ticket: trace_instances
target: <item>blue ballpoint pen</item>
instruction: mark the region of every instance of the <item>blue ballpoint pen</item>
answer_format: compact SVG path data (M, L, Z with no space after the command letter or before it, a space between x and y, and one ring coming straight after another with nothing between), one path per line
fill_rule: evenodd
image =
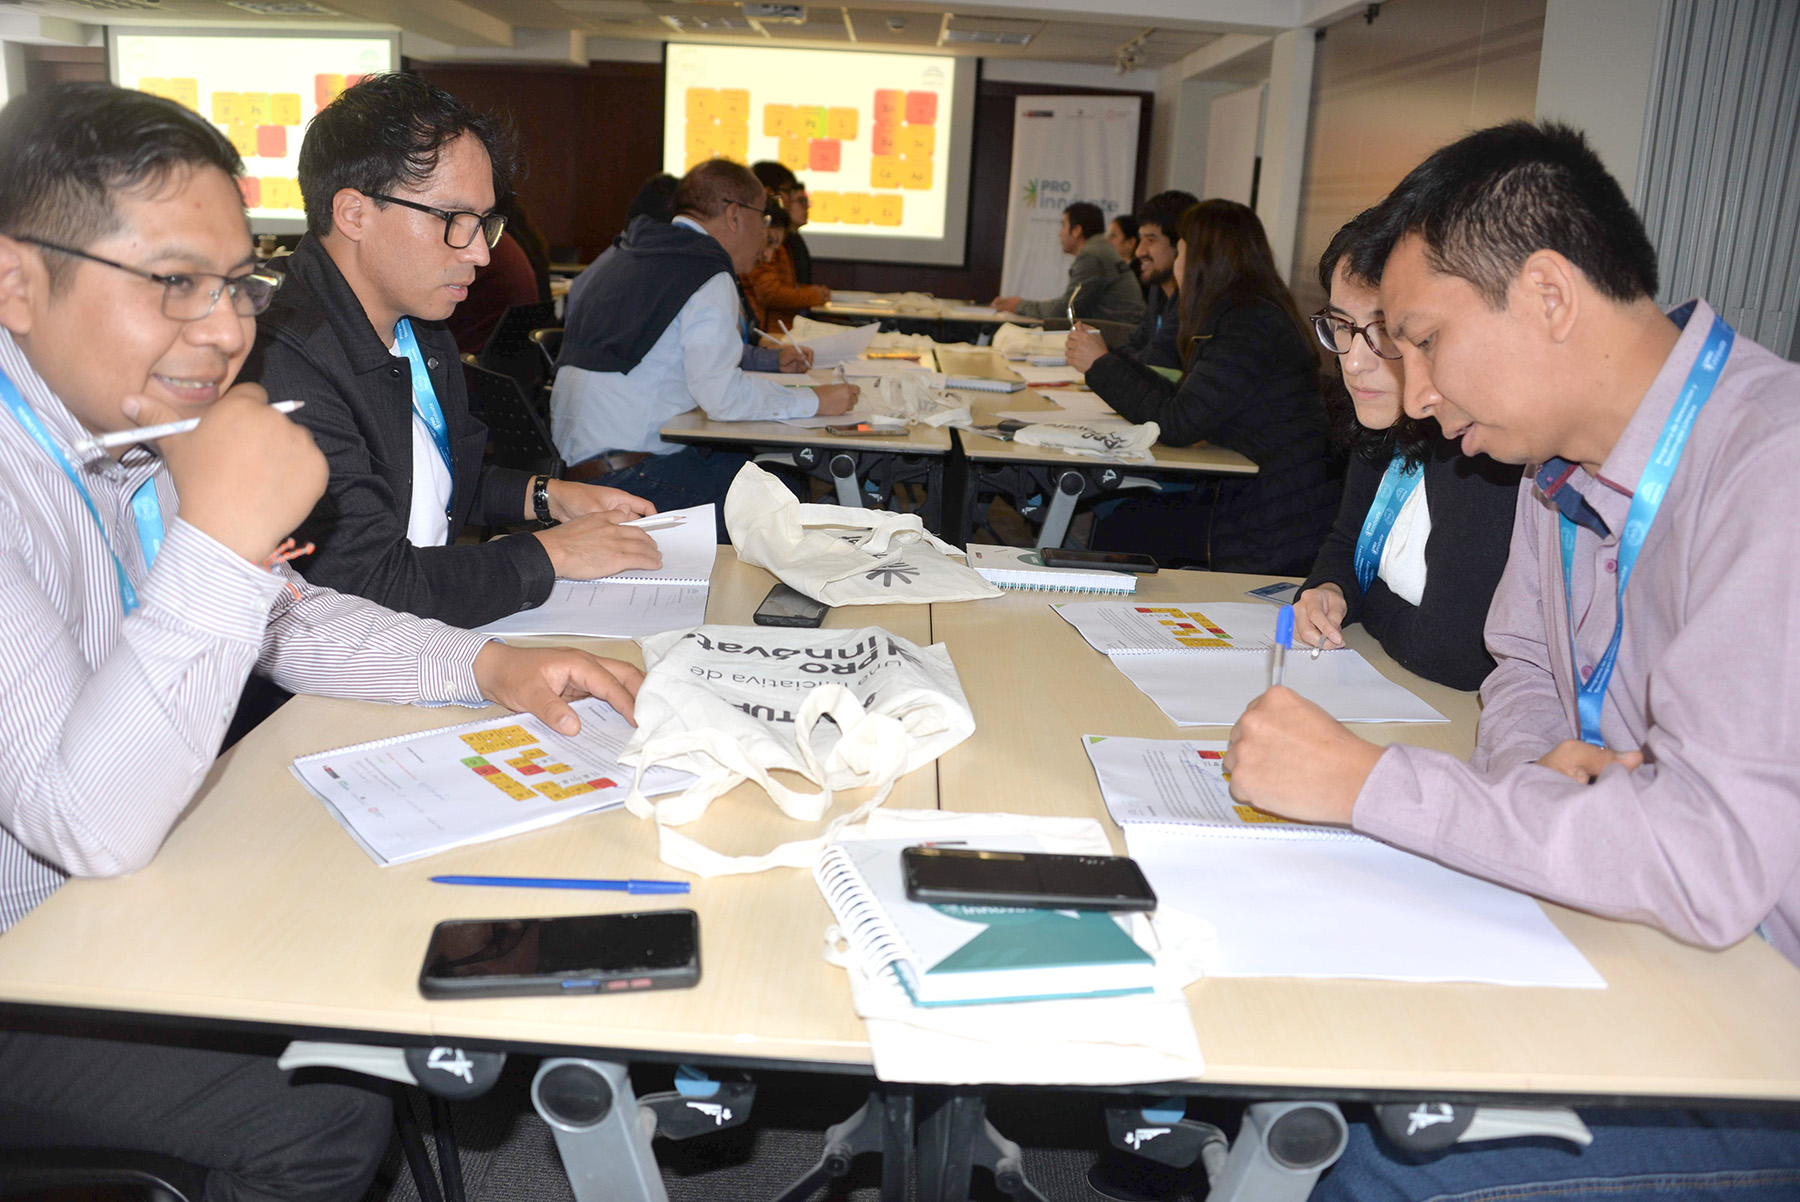
M1294 613L1292 605L1283 605L1278 612L1275 638L1270 669L1270 688L1282 685L1285 663L1285 653L1293 637Z
M436 883L460 885L518 887L610 891L625 892L631 894L669 894L690 892L689 882L660 880L557 878L511 876L439 875L429 878Z

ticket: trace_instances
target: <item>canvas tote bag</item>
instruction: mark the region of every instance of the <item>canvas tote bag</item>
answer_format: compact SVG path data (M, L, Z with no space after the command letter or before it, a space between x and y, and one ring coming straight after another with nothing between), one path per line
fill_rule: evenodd
M619 758L636 771L626 804L633 814L657 821L662 861L702 876L754 872L775 866L810 867L838 827L861 820L885 800L897 778L927 764L971 735L975 722L946 648L941 644L921 648L878 627L844 630L706 626L642 638L647 673L636 700L637 730ZM675 829L697 820L716 797L745 780L757 782L787 817L815 823L826 814L838 789L873 788L876 792L853 812L836 819L817 836L780 845L764 855L731 857L718 853ZM696 774L695 783L680 793L647 800L638 789L644 770L659 764ZM793 789L771 775L776 769L796 774L813 788Z
M746 464L735 477L725 500L725 521L740 560L766 569L798 591L829 605L955 602L1001 596L1001 591L964 564L950 558L955 549L925 531L920 516L825 504L801 504L778 479L752 464Z

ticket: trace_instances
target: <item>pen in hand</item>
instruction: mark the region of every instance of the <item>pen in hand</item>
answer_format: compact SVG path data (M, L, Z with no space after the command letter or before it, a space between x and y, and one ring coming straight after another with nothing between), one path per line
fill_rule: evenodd
M1320 634L1319 638L1311 650L1310 657L1313 660L1317 660L1324 649L1324 635Z
M1270 668L1269 688L1273 688L1282 684L1285 665L1285 655L1287 648L1293 637L1294 613L1292 605L1282 605L1278 615Z
M78 455L84 455L94 450L101 450L130 445L192 431L199 426L201 418L190 418L157 425L113 432L87 439L75 444L74 449ZM273 403L270 407L283 414L290 414L303 407L303 401L287 400Z

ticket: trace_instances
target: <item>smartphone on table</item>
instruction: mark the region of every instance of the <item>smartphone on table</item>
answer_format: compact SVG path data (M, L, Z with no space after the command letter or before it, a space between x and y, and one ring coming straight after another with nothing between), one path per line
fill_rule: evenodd
M756 625L815 628L820 626L831 607L815 600L783 583L777 583L754 612L753 620Z
M856 422L850 424L827 426L823 428L827 434L846 437L877 436L904 437L906 433L905 427L877 425L867 422Z
M1039 549L1038 553L1044 565L1050 567L1084 568L1143 574L1154 574L1158 572L1158 566L1154 558L1145 554L1045 547Z
M445 921L435 927L419 978L420 993L434 999L519 995L619 993L693 987L700 978L698 923L694 910L674 910L532 919Z
M1129 857L995 851L949 845L908 847L902 851L902 867L907 897L918 902L1056 909L1153 911L1157 904L1156 895L1138 865Z

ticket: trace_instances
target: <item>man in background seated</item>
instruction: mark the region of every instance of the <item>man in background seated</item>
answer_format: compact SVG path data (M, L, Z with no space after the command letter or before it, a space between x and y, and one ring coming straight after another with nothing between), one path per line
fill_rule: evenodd
M1157 194L1145 202L1137 215L1137 260L1139 276L1146 291L1146 312L1126 344L1115 350L1147 366L1179 371L1183 365L1177 346L1177 334L1181 321L1178 289L1174 272L1179 217L1199 201L1185 191L1171 190Z
M295 418L310 429L332 468L326 497L298 533L318 549L299 566L309 580L421 616L473 627L544 602L556 578L586 579L661 566L654 539L628 522L655 509L632 495L483 464L489 432L470 412L461 361L444 326L501 233L502 221L493 211L510 164L510 145L497 124L415 74L377 75L343 92L308 124L298 163L309 231L295 249L281 293L262 317L246 375L276 397L306 402ZM531 534L458 545L466 525L517 525L535 519L563 523Z
M766 248L765 188L747 167L716 158L691 169L676 191L676 219L666 224L639 216L611 248L583 272L586 282L568 307L551 408L553 436L573 478L630 490L666 509L720 501L747 455L665 442L658 431L671 418L697 408L714 421L764 420L848 412L858 392L853 385L789 387L746 376L740 366L746 350L747 315L741 306L737 282Z
M290 688L387 703L501 705L531 712L570 735L580 726L566 701L594 694L630 715L639 671L568 649L519 649L310 585L284 565L291 531L323 493L329 469L305 428L273 409L258 386L232 386L277 280L256 273L234 148L213 126L173 102L100 83L34 89L0 111L0 437L0 897L0 931L21 920L71 876L114 877L146 866L207 775L237 698L254 664ZM385 1095L331 1082L300 1083L263 1056L23 1030L0 1030L0 1148L131 1149L177 1157L207 1169L206 1202L345 1202L363 1197L389 1143L394 1113ZM193 432L100 449L88 439L197 418ZM157 913L108 913L103 889L91 895L96 920L156 927Z
M1138 274L1136 255L1138 240L1138 222L1135 216L1128 214L1118 214L1111 219L1107 226L1106 239L1116 252L1131 268L1134 274Z
M1137 323L1144 313L1145 300L1136 275L1102 235L1105 219L1099 207L1091 202L1077 202L1065 208L1058 233L1062 252L1076 256L1071 264L1064 293L1058 297L1033 300L1010 296L993 299L992 308L1038 318L1065 318L1072 304L1075 318L1130 323Z

